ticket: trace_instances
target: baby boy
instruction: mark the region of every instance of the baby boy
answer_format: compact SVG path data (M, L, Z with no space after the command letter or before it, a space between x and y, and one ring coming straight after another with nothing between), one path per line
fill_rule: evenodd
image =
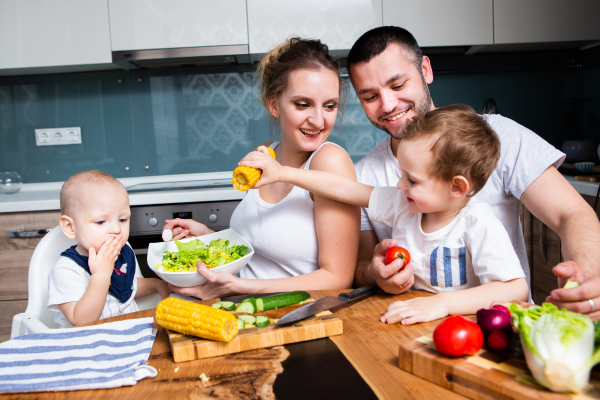
M113 177L100 171L83 171L69 178L62 187L60 195L61 215L59 222L64 235L71 239L76 239L77 243L63 252L49 274L48 308L55 312L55 323L61 328L82 324L127 313L139 311L134 299L158 292L163 299L169 295L170 290L164 281L152 278L136 278L136 260L133 250L127 242L129 234L130 212L128 195L123 185Z

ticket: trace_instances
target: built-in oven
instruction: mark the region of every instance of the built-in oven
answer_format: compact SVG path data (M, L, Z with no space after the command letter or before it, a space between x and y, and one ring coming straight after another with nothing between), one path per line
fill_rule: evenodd
M177 218L194 220L204 224L212 230L217 231L229 228L231 217L240 200L226 200L220 201L186 203L131 206L130 232L129 241L134 251L144 277L159 277L150 270L147 261L147 250L150 243L162 241L162 231L165 224L165 220ZM179 190L186 189L188 185L190 190L200 190L197 183L175 183L164 184L144 184L126 188L129 193L135 193L170 190ZM202 188L208 188L231 187L231 181L226 182L220 181L204 182Z

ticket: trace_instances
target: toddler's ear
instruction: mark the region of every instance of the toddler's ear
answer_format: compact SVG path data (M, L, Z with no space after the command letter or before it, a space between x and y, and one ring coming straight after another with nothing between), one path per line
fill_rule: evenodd
M63 233L67 238L71 239L75 239L76 237L74 223L72 218L66 215L62 215L59 220L59 224Z
M452 179L451 188L451 197L455 199L459 199L467 195L470 191L470 185L467 179L463 176L458 175Z

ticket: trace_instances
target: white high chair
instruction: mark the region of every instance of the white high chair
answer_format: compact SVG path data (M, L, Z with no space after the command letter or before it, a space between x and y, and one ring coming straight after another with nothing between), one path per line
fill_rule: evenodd
M48 276L51 269L60 256L60 253L76 243L75 239L68 239L62 232L61 227L57 226L44 236L35 249L30 262L28 277L28 300L26 312L14 316L11 331L11 339L18 336L58 328L54 322L54 312L47 309L48 291ZM162 297L157 293L135 300L140 310L155 308ZM141 278L143 277L136 259L136 277Z

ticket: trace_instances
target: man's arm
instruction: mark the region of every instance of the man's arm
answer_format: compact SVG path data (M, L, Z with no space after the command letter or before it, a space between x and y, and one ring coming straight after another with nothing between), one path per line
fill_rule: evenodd
M574 261L584 275L600 277L600 223L594 211L574 188L552 165L542 173L525 191L521 197L521 200L527 209L542 222L558 234L561 239L561 246L563 257L566 261ZM567 303L560 303L569 309L576 310L590 309L588 298L600 298L600 280L588 279L585 284L591 287L578 290L579 296L560 299L561 288L558 294L558 298L552 297L547 300L552 301L558 301L562 300L575 303L571 305Z

